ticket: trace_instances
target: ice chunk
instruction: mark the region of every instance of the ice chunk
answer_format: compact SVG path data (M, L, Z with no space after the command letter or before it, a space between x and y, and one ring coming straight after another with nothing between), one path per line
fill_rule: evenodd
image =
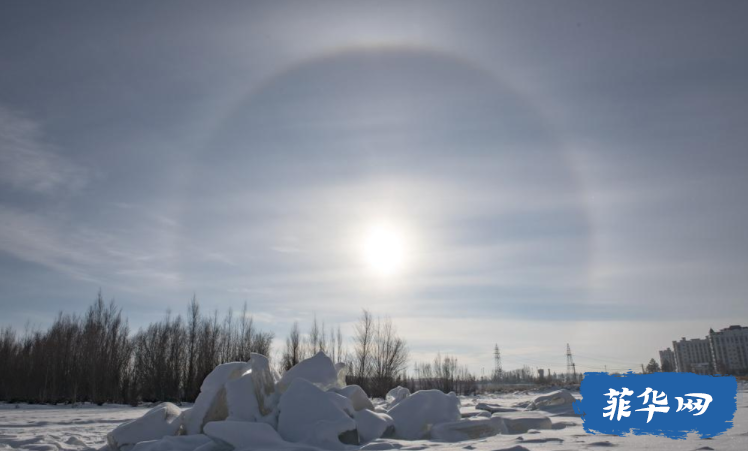
M402 444L396 441L384 441L380 440L375 442L369 443L365 445L360 448L361 451L378 451L397 450L402 449ZM425 447L419 447L417 446L413 449L425 449Z
M410 395L410 390L405 387L399 386L390 390L387 394L385 400L392 406L406 398Z
M455 422L443 423L433 426L431 433L431 439L446 442L456 442L460 441L478 439L500 434L504 431L504 425L501 418L472 417Z
M353 417L355 413L355 410L353 406L352 401L348 398L340 394L333 391L330 391L326 393L329 398L338 408L342 410L351 417Z
M348 368L346 364L342 362L335 363L335 369L337 373L337 387L346 387L346 378L348 374Z
M356 424L361 443L372 441L384 436L391 436L394 432L394 421L389 415L377 413L367 409L363 409L356 412L355 417Z
M227 447L225 444L219 443L213 440L199 447L194 449L194 451L227 451Z
M212 443L212 441L207 435L197 434L199 435L179 436L167 436L159 440L143 441L135 445L132 451L192 451L206 444Z
M277 423L276 407L277 403L277 397L275 391L275 384L278 378L277 374L271 369L267 358L259 354L250 354L249 370L237 379L226 382L225 386L229 420L254 421L263 421L275 427Z
M183 423L185 432L189 435L201 433L204 425L211 421L217 421L226 419L228 415L228 409L225 386L226 382L240 378L250 369L250 364L243 362L232 362L217 366L204 380L199 394L193 407L186 411Z
M219 443L227 444L237 450L256 450L263 449L286 450L301 450L316 451L311 447L305 447L290 443L283 440L273 427L266 423L234 421L230 420L225 421L211 422L204 426L205 434L214 440Z
M325 392L304 378L296 378L281 396L279 406L278 432L284 440L292 442L300 442L310 445L332 450L344 449L343 440L348 444L358 444L358 436L356 430L356 423L342 407L343 400L350 405L350 400L338 394Z
M432 426L441 423L458 421L460 419L459 400L453 393L445 394L438 390L421 390L407 397L394 406L388 413L394 420L396 437L409 440L428 438Z
M477 409L473 405L468 407L461 407L460 410L462 418L485 417L490 417L491 413L487 411Z
M490 413L505 412L514 412L520 409L512 407L507 407L496 404L483 403L479 403L474 407L478 410L486 411Z
M326 390L337 386L338 374L335 367L329 357L321 351L312 357L302 361L284 373L277 385L277 389L282 393L289 388L291 384L295 379L302 378L316 385L322 389Z
M374 410L374 406L365 391L359 385L350 385L342 388L333 389L333 391L351 400L354 410L357 411L365 409Z
M140 442L160 439L166 436L176 435L180 428L181 423L180 419L181 411L176 405L167 402L158 405L150 410L141 417L126 423L122 424L107 434L107 441L109 446L112 451L126 450Z
M503 421L506 434L518 434L527 432L530 429L552 429L552 423L550 418L538 412L528 411L523 412L517 412L495 413L491 416L492 419L499 418Z
M540 396L536 397L534 401L526 408L529 410L540 410L558 415L575 415L572 405L576 400L569 390L562 389Z

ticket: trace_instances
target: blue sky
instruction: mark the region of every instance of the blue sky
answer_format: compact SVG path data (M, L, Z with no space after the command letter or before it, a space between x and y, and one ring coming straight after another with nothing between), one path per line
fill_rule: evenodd
M704 335L710 329L748 321L748 176L748 59L745 54L747 7L743 2L478 2L329 3L323 2L152 2L51 4L31 1L0 5L0 325L47 324L58 310L82 311L102 288L106 298L116 298L135 329L170 309L181 313L194 292L207 309L240 308L245 300L261 326L283 337L295 319L307 325L313 314L348 331L362 308L393 317L417 360L439 351L456 354L476 371L491 365L493 344L499 342L508 368L526 364L563 370L565 343L571 343L581 369L645 363L673 339ZM406 264L394 275L373 274L360 253L370 227L387 223L405 243Z

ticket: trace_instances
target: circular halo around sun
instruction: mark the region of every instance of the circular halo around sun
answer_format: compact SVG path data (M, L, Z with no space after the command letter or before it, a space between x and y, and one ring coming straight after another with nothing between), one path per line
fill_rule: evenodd
M365 231L361 248L362 257L369 271L379 276L394 276L403 272L407 266L408 254L408 243L404 231L396 226L391 224L381 222L370 225Z

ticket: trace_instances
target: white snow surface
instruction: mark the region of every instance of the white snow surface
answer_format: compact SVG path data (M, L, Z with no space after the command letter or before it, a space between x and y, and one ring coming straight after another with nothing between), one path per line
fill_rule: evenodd
M140 442L131 451L191 451L205 445L213 444L213 440L209 437L201 434L199 435L167 436L160 439Z
M488 451L537 451L592 450L611 447L622 450L707 450L744 451L748 448L748 384L740 382L734 426L725 433L711 439L700 439L693 433L684 441L657 436L615 436L586 434L579 417L568 414L564 408L578 393L542 391L458 397L452 395L415 393L405 398L386 414L378 413L388 402L376 399L377 412L366 409L356 411L350 399L331 390L325 391L301 378L296 379L285 394L292 394L285 402L282 396L278 405L281 415L278 430L268 423L230 420L208 422L203 425L204 434L171 436L177 408L166 405L152 408L111 405L103 406L45 406L0 404L0 451L26 450L35 451L110 451L105 436L119 425L137 419L144 421L144 414L151 411L158 420L148 419L149 426L139 431L150 438L163 433L165 437L143 441L132 447L128 444L128 451L317 451L321 449L363 450ZM418 432L425 439L409 440L393 437L392 425L397 426L398 415L401 423ZM344 445L336 440L335 432L356 428L361 445ZM223 383L246 376L247 371L220 370ZM447 405L448 415L435 420L424 404L441 411ZM221 389L212 382L203 388L213 393L210 405L214 404ZM284 406L290 416L286 425L282 427ZM290 435L279 431L288 426L292 431ZM495 412L487 417L485 407ZM307 428L292 425L299 422ZM293 442L300 436L304 442ZM139 440L128 438L123 441Z

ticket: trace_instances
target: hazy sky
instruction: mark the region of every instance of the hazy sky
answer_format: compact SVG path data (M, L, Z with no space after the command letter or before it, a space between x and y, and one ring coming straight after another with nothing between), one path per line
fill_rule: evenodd
M416 359L430 359L435 352L455 353L475 371L490 370L494 342L502 348L505 369L528 365L564 370L566 342L571 343L579 370L626 368L646 362L675 338L704 336L709 329L748 322L748 4L744 2L281 2L23 2L0 4L0 325L48 324L58 310L83 311L99 290L119 303L135 329L171 310L182 313L194 292L207 310L239 308L245 300L260 326L283 337L296 319L306 328L313 315L348 330L362 308L393 317ZM403 268L386 276L370 269L363 250L370 228L385 224L402 242Z

